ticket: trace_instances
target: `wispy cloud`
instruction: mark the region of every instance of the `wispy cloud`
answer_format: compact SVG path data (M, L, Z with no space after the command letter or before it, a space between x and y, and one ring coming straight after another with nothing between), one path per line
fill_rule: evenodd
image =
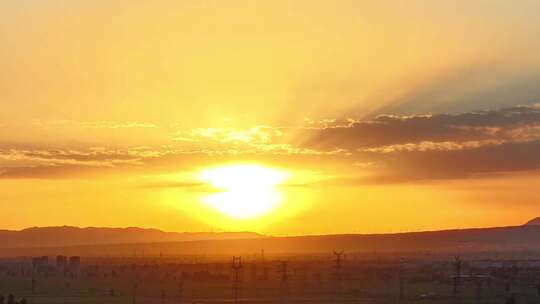
M278 138L284 136L283 128L263 126L250 127L252 128L241 129L229 127L225 128L197 128L187 131L178 131L172 139L178 141L192 142L211 141L228 144L268 144L275 141Z
M381 115L369 120L351 119L328 119L321 121L309 120L303 125L294 127L270 126L257 126L250 128L199 128L176 132L170 142L159 146L142 144L126 148L93 145L79 149L34 147L7 143L0 144L0 176L4 178L25 176L56 177L89 170L134 168L164 170L202 163L211 163L216 160L261 160L267 162L285 161L294 166L302 166L309 163L339 163L341 168L348 166L351 175L362 173L362 177L353 179L359 182L403 182L422 179L462 178L477 174L540 169L540 118L540 104L528 106L518 106L493 110L467 112L454 114L396 115ZM96 125L112 126L100 123Z
M86 128L99 129L117 129L140 128L157 128L157 125L153 123L142 122L132 121L105 121L107 120L99 121L84 121L62 120L53 120L45 121L39 120L35 120L31 123L35 126L41 127L48 126L62 126L71 125L78 126Z

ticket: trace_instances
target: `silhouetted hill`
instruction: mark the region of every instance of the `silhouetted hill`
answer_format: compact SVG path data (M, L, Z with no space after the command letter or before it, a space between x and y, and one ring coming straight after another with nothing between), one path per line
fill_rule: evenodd
M134 252L145 252L147 256L163 254L238 254L253 253L263 249L268 253L328 253L335 249L361 253L377 252L382 253L411 252L421 252L442 253L449 252L458 253L489 252L496 253L516 251L540 250L540 226L525 226L454 230L389 234L381 234L361 235L355 234L308 236L284 237L270 237L245 239L197 240L176 242L143 243L125 244L36 248L5 248L0 251L0 255L5 256L30 255L54 255L58 254L91 256L106 255L115 255L132 256Z
M250 232L222 232L218 233L206 232L166 232L156 229L146 229L133 227L127 228L98 228L94 227L82 228L66 226L60 227L34 227L18 231L6 230L0 230L0 248L29 247L53 247L83 245L134 243L176 242L181 241L210 240L234 239L249 238L257 238L263 236L256 233Z
M540 226L540 217L536 217L538 218L535 218L527 222L525 225L530 226Z

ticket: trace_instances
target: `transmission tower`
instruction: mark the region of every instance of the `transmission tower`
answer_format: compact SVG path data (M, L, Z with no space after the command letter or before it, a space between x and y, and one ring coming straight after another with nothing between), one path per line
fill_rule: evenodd
M335 257L334 261L335 261L334 269L335 267L336 285L336 295L337 297L341 296L342 286L342 263L344 252L345 251L332 251Z
M334 264L335 272L336 276L339 281L341 281L341 272L343 264L342 263L343 259L344 251L333 251L333 253L335 257L334 262L335 260L335 266Z
M243 266L242 263L242 259L239 255L239 257L233 256L232 262L231 266L234 272L233 287L233 293L234 303L237 304L238 302L239 290L240 284L240 280L239 273Z
M263 248L261 251L261 259L263 270L262 279L263 281L267 281L268 279L268 267L266 262L265 251Z
M280 304L284 304L288 303L289 297L289 293L288 272L288 262L284 261L282 261L280 265L280 269L279 270L281 274L280 287Z

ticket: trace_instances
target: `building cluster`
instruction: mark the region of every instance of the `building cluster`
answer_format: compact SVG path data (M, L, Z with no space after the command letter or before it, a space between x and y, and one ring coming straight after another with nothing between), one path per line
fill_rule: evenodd
M52 275L52 274L75 275L80 271L81 263L81 258L78 256L73 256L69 257L60 255L56 257L56 264L49 264L49 256L41 256L32 258L32 267L33 273L37 274Z

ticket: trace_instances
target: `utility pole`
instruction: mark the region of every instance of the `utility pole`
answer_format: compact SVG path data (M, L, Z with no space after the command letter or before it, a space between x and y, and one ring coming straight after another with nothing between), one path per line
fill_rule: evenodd
M476 287L476 293L477 303L481 303L482 301L482 283L483 283L481 278L480 277L476 277L474 278Z
M136 290L137 292L138 283L136 282L134 282L133 287L132 302L132 304L136 304Z
M455 275L454 280L453 293L456 297L459 291L459 288L461 276L462 267L463 263L461 258L460 256L456 256L454 259L454 263Z
M178 285L178 303L176 304L182 304L183 296L183 279L181 278Z
M31 291L33 295L35 293L36 285L37 282L36 282L34 270L32 272L31 287Z
M265 281L267 281L269 276L268 275L268 269L265 256L265 252L263 248L261 251L261 258L263 270L262 280Z
M404 279L404 269L405 261L402 257L399 262L398 269L398 273L399 293L399 300L400 302L403 301L404 297L405 280Z
M340 297L342 292L342 260L344 252L345 251L333 251L333 253L335 257L335 266L334 264L337 287L336 290L336 297ZM336 302L338 301L336 298Z
M288 273L288 262L284 261L282 261L280 265L281 280L280 281L280 304L284 304L288 303L289 295Z
M133 275L133 282L132 299L132 304L136 304L136 296L138 285L138 280L137 273L136 264L134 264L132 265Z
M234 272L233 290L234 304L238 304L239 288L240 282L239 273L243 266L242 263L242 259L239 255L239 257L233 256L233 258L231 266Z

